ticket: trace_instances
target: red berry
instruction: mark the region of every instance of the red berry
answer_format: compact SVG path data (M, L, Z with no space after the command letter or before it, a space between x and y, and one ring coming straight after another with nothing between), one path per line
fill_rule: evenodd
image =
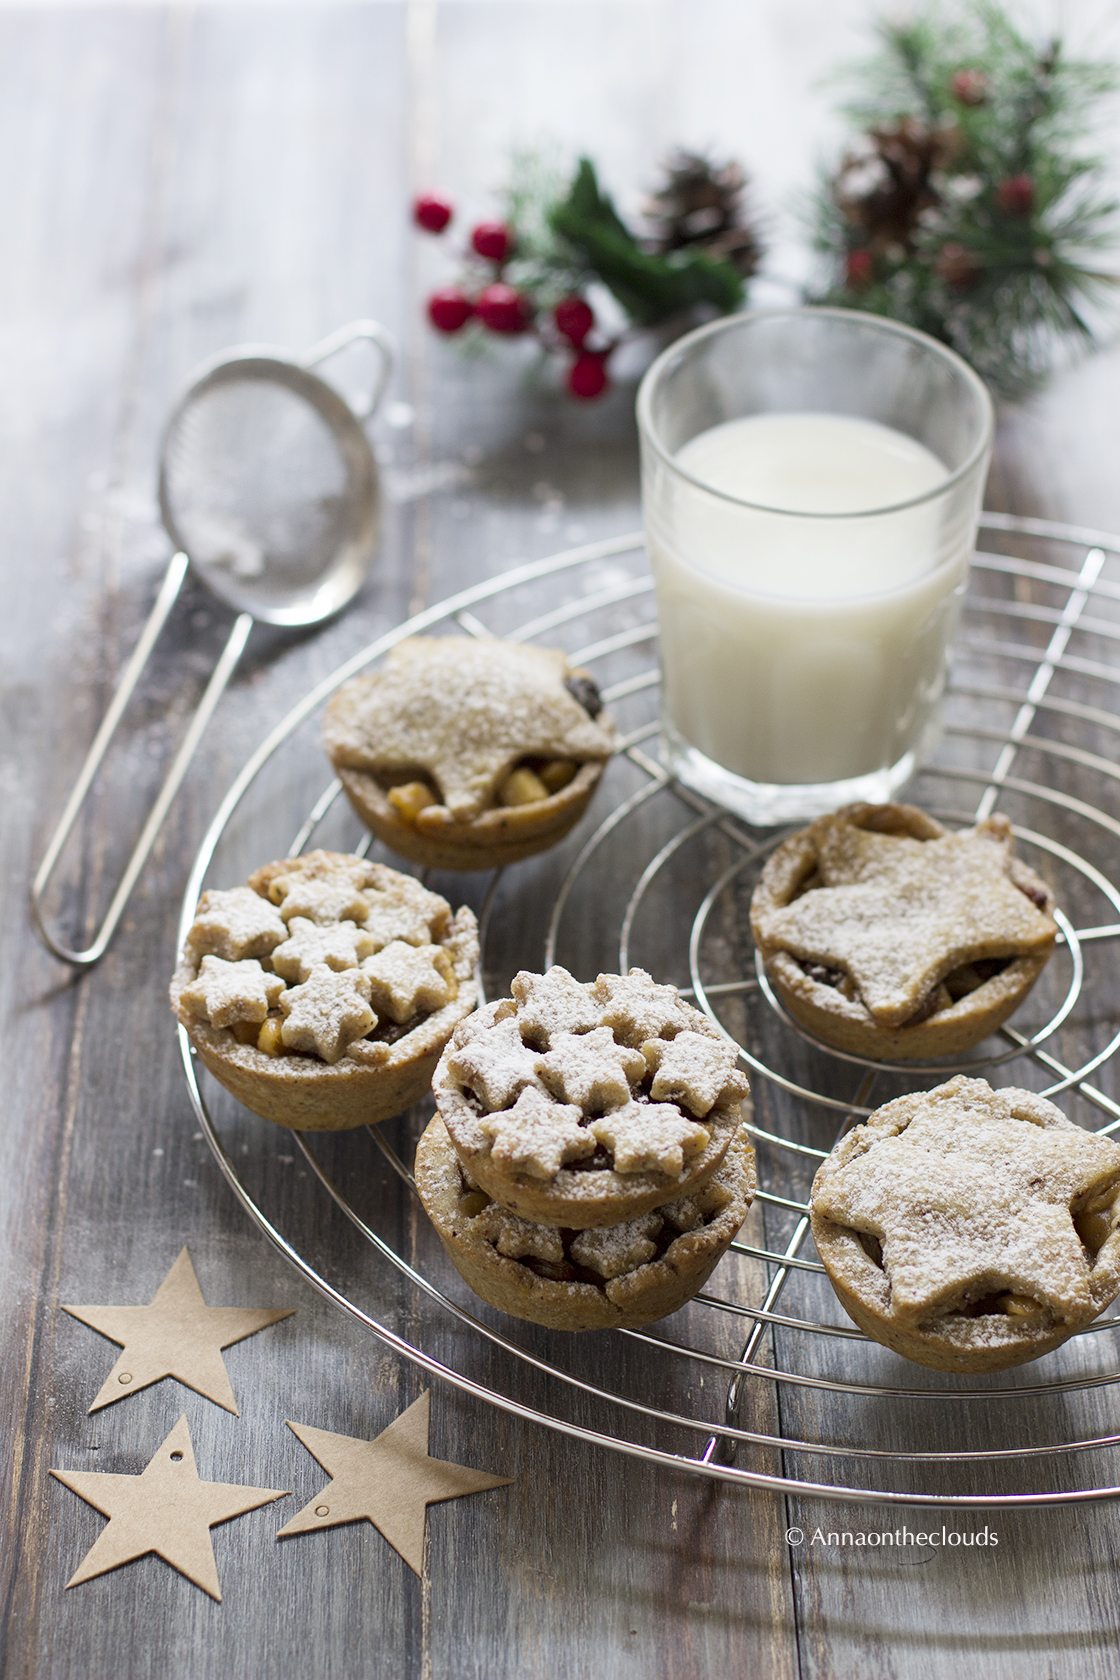
M513 240L509 229L504 223L493 221L477 224L471 235L471 243L474 250L480 257L498 264L504 263L511 254L513 247Z
M567 388L573 396L582 400L591 400L601 395L609 386L609 378L605 364L606 355L582 350L572 364L567 374Z
M427 231L436 234L441 233L451 221L453 214L453 208L449 201L436 194L421 194L414 200L413 213L415 222Z
M576 348L581 348L595 324L594 312L588 303L579 295L571 295L560 300L555 308L553 317L558 332Z
M427 309L429 320L441 332L449 334L459 331L475 311L470 299L457 287L450 286L436 291L429 299Z
M951 242L943 246L935 264L935 271L942 280L957 289L966 289L978 280L981 270L975 254L960 244Z
M995 191L995 201L998 208L1006 214L1025 216L1030 214L1034 205L1034 184L1030 175L1020 174L1006 178L1000 182Z
M984 103L987 97L988 77L983 71L973 68L967 68L959 71L952 77L950 87L953 97L966 106L978 106Z
M845 264L846 281L849 288L860 291L871 282L874 274L874 258L870 250L863 248L858 248L847 253Z
M530 323L533 311L531 302L524 294L502 282L495 282L482 289L475 301L475 311L485 326L495 333L513 335L524 332Z

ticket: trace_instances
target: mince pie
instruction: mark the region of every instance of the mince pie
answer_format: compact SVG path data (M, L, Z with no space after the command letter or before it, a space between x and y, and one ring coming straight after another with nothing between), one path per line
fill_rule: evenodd
M1008 819L997 815L956 834L913 806L852 805L818 820L785 841L769 858L751 901L751 926L776 992L797 1021L837 1048L877 1058L916 1059L959 1053L993 1033L1024 999L1048 959L1056 937L1053 896L1043 880L1013 855L1013 839Z
M566 835L583 813L615 745L614 727L603 713L599 691L588 673L570 667L563 652L496 640L417 637L398 643L381 669L343 684L329 703L324 720L324 745L353 806L378 839L395 851L429 868L484 869L511 863L544 850Z
M657 985L640 969L582 984L559 966L542 975L520 972L512 982L512 997L487 1006L457 1026L432 1082L438 1109L464 1168L476 1186L507 1210L537 1224L578 1229L617 1225L700 1190L716 1172L741 1121L740 1100L749 1092L732 1044L671 985Z
M811 1196L811 1227L820 1258L846 1311L867 1334L922 1365L944 1370L978 1373L1018 1365L1047 1353L1094 1319L1120 1290L1120 1145L1074 1125L1046 1100L1022 1089L992 1089L986 1081L959 1076L929 1092L908 1095L887 1104L841 1140L816 1174Z
M701 1189L606 1228L574 1229L534 1223L508 1210L477 1187L456 1153L442 1120L436 1115L421 1138L414 1167L418 1192L450 1259L476 1294L508 1313L549 1327L573 1331L642 1326L679 1309L702 1288L746 1217L756 1190L754 1151L742 1126L733 1136L717 1171Z
M466 906L453 916L447 902L410 877L351 855L315 850L299 858L277 861L257 870L245 887L203 893L171 985L172 1007L206 1066L248 1109L298 1130L344 1129L389 1118L423 1097L452 1030L476 1005L477 924Z

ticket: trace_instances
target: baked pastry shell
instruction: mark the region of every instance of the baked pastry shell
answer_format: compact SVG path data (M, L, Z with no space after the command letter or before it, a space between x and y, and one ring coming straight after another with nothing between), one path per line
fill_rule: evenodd
M490 869L514 863L546 850L566 836L584 814L605 767L601 760L583 762L570 784L546 799L509 807L495 807L466 822L456 822L444 806L427 808L421 828L403 819L377 777L371 772L339 767L335 770L353 807L376 838L398 854L426 867L457 871Z
M451 957L458 986L455 997L390 1046L386 1060L366 1066L344 1055L334 1065L306 1056L269 1056L252 1045L240 1044L229 1028L216 1028L184 1007L181 992L197 978L202 962L188 947L182 955L170 985L171 1004L207 1070L248 1110L279 1125L301 1131L337 1131L380 1122L403 1111L428 1095L435 1068L456 1025L474 1010L477 1000L477 936L472 915L468 923L460 910L448 938L441 942ZM257 872L252 881L267 880L268 870ZM283 866L267 866L274 872Z
M562 1166L553 1180L543 1180L494 1165L488 1142L478 1130L478 1116L443 1059L432 1083L437 1107L463 1166L480 1189L508 1210L534 1223L577 1229L591 1229L618 1224L703 1188L716 1173L744 1116L739 1102L718 1103L698 1121L711 1133L707 1146L688 1161L677 1178L653 1171L622 1174L608 1168L582 1170Z
M703 1287L745 1219L756 1192L755 1157L744 1128L731 1141L715 1178L729 1187L732 1199L703 1228L677 1236L662 1256L600 1286L582 1282L561 1282L539 1276L528 1267L499 1253L490 1242L472 1233L460 1207L462 1187L459 1159L438 1114L424 1132L417 1150L415 1174L420 1197L451 1261L472 1290L483 1299L511 1315L552 1328L571 1331L640 1327L678 1310Z
M810 827L789 836L770 856L751 900L751 930L777 997L796 1021L827 1044L850 1053L878 1059L903 1061L926 1060L965 1052L995 1032L1022 1004L1050 958L1052 946L1011 960L1007 967L971 992L923 1021L891 1027L877 1023L861 1002L849 1000L835 988L811 979L790 954L766 935L765 920L768 911L782 909L797 896L797 888L814 865L816 851ZM881 806L874 828L927 840L947 831L916 807L899 804ZM1054 901L1045 882L1019 858L1011 859L1010 879L1044 894L1051 909Z
M870 1337L914 1362L931 1369L969 1374L1004 1370L1033 1361L1060 1346L1092 1320L1074 1323L1027 1326L1024 1319L1001 1315L951 1319L938 1327L912 1328L901 1325L889 1315L889 1285L851 1229L813 1212L810 1223L817 1251L840 1302L851 1319ZM1098 1253L1090 1288L1097 1315L1111 1302L1120 1286L1120 1232L1113 1234Z

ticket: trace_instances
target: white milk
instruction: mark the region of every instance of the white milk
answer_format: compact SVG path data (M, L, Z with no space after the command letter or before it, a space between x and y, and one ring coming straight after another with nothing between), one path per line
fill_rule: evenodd
M676 478L671 501L648 531L658 593L666 720L687 744L742 778L765 784L825 784L895 766L918 747L942 691L947 648L967 574L972 532L953 519L944 530L941 500L892 513L858 516L921 496L948 478L945 466L924 446L885 425L836 414L767 413L721 424L687 442L674 459L682 471L741 501L722 501ZM796 518L795 514L851 516Z

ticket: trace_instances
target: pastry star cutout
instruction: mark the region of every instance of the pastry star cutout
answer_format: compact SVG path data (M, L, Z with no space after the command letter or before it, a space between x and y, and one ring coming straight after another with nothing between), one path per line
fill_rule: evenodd
M494 1162L513 1171L520 1171L540 1180L552 1181L564 1162L586 1158L595 1152L595 1138L580 1123L582 1116L579 1107L556 1102L541 1090L526 1086L513 1107L503 1112L484 1115L478 1121L479 1131L492 1139L491 1157Z
M273 950L271 960L276 973L295 984L305 981L315 966L323 964L337 971L355 967L375 949L375 942L371 934L350 921L328 926L320 926L306 918L294 916L288 926L286 940Z
M426 1505L509 1484L513 1480L428 1457L430 1393L424 1393L373 1441L351 1438L290 1422L288 1426L333 1480L279 1531L277 1539L363 1520L371 1521L414 1571L422 1576Z
M647 1072L645 1056L639 1051L616 1044L610 1028L601 1027L584 1034L553 1034L549 1053L540 1058L537 1065L541 1078L558 1097L581 1108L585 1113L598 1114L626 1103L631 1100L631 1082L640 1080Z
M563 685L568 663L562 653L526 645L455 638L413 638L396 645L382 670L351 682L339 693L325 722L324 739L335 766L375 772L408 769L427 771L439 788L444 806L459 820L471 820L490 803L499 784L522 756L606 760L614 749L612 729L591 719Z
M181 1000L193 1014L207 1020L215 1027L224 1028L236 1022L260 1023L266 1019L269 1009L285 990L284 981L277 975L266 973L255 958L231 962L212 955L203 956L200 974L192 983L182 989Z
M912 1324L943 1314L967 1300L1006 1291L1043 1302L1062 1323L1094 1317L1086 1256L1070 1211L1072 1202L1120 1175L1120 1149L1068 1123L1038 1124L1013 1115L1010 1102L1027 1094L995 1092L982 1107L969 1088L983 1083L959 1078L921 1099L901 1099L918 1110L901 1134L880 1136L824 1180L813 1196L814 1210L835 1222L879 1237L893 1313Z
M576 981L566 969L556 965L540 976L527 971L518 972L511 984L512 998L516 1001L517 1016L523 1035L540 1040L542 1048L549 1043L551 1035L560 1032L581 1033L602 1025L602 1011L592 995L591 988Z
M202 895L189 936L189 944L198 954L209 953L231 962L268 955L287 935L284 923L275 907L247 886L224 891L211 889Z
M536 1072L538 1056L523 1044L518 1019L512 1016L498 1022L487 1031L473 1034L447 1057L447 1067L454 1077L475 1092L489 1112L509 1108L526 1087L542 1088Z
M89 1409L90 1414L169 1375L235 1415L240 1415L220 1351L292 1314L296 1309L211 1308L204 1300L187 1248L183 1248L149 1306L64 1306L64 1311L125 1348Z
M431 1012L441 1008L451 999L453 971L449 957L442 947L430 945L416 946L401 940L394 940L375 955L369 957L362 963L362 971L370 982L370 1003L379 1016L388 1015L396 1024L403 1024L419 1011Z
M220 1603L221 1592L209 1529L285 1496L287 1491L201 1481L198 1477L187 1419L184 1414L140 1475L51 1470L51 1474L110 1520L67 1584L69 1588L153 1552Z
M648 1040L641 1046L644 1060L654 1075L649 1094L655 1101L668 1100L679 1104L698 1117L703 1117L722 1098L740 1099L749 1092L748 1082L735 1065L735 1053L731 1045L698 1032L685 1030L669 1041L658 1039Z
M354 968L336 972L324 965L314 968L304 984L284 992L279 1001L286 1018L280 1031L284 1044L291 1049L315 1055L331 1066L339 1060L351 1042L361 1038L375 1026L377 1017L369 1005L370 981L360 969Z
M767 916L766 937L798 958L844 968L858 988L862 1001L877 1023L890 1027L907 1022L938 980L968 961L1030 954L1054 943L1054 925L1009 878L1010 836L1000 828L919 840L836 823L822 842L818 865L823 884Z
M633 968L626 976L600 975L592 988L592 994L601 1005L601 1021L625 1041L637 1046L646 1040L663 1036L669 1038L690 1025L690 1012L674 986L656 984L644 970Z
M591 1123L587 1130L614 1155L614 1171L624 1174L654 1170L677 1178L683 1170L684 1160L706 1148L711 1135L707 1128L684 1118L674 1104L632 1102Z

